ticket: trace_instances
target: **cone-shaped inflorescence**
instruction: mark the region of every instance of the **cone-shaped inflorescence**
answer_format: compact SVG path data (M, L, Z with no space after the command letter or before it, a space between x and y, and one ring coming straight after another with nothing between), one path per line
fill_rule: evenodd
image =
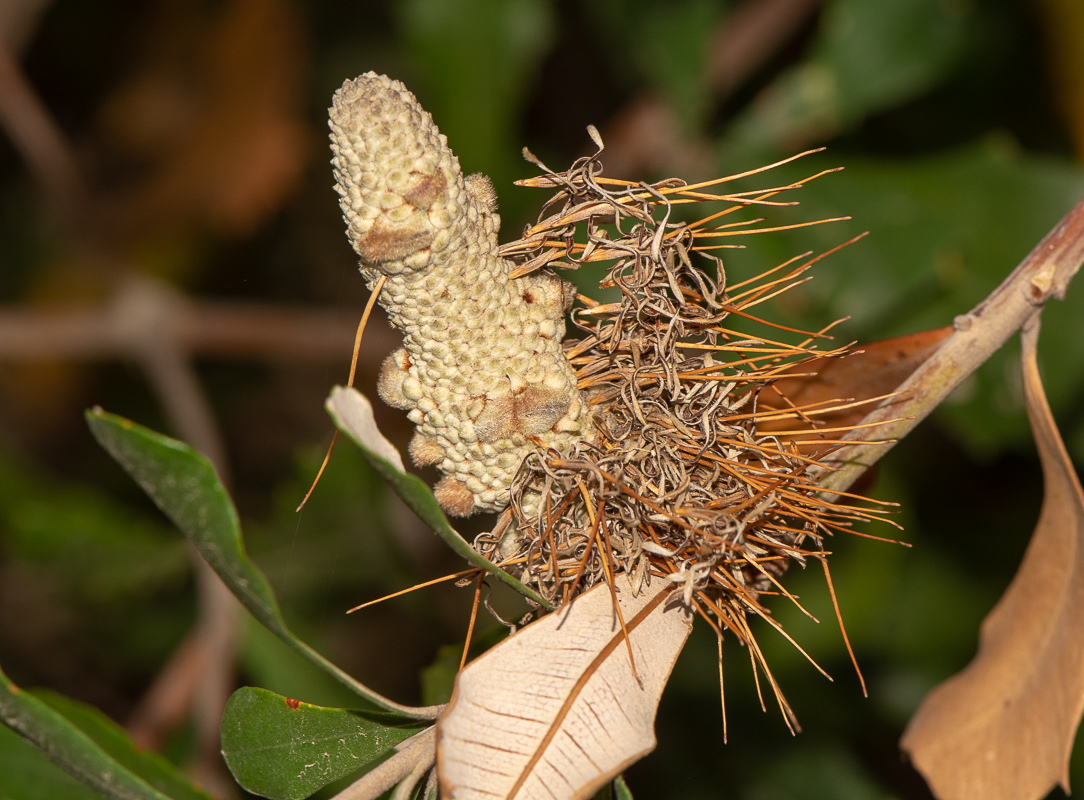
M382 274L388 277L379 298L392 321L404 334L403 347L384 361L378 391L387 404L406 410L418 429L409 449L415 464L435 464L445 476L434 491L444 510L459 515L507 507L511 482L526 456L540 444L566 453L574 443L594 433L571 366L560 350L572 294L569 285L551 273L512 279L513 264L498 255L496 197L489 179L482 175L463 176L459 164L426 111L402 84L371 72L347 83L336 93L330 119L334 170L350 241L361 258L361 270L371 289Z
M446 476L435 490L442 505L456 514L481 509L503 511L494 530L474 542L481 552L558 604L621 570L637 584L660 579L679 583L685 597L755 647L744 617L750 612L768 617L760 596L785 593L777 578L789 564L824 555L823 537L873 513L823 499L815 479L830 458L834 437L816 434L817 420L839 403L797 407L779 390L780 380L802 374L812 360L845 352L815 349L825 332L807 333L758 320L751 309L797 283L817 258L795 259L752 279L729 284L720 253L728 237L774 231L730 216L748 207L792 204L770 199L804 182L753 192L714 194L712 188L742 175L690 186L676 179L649 185L601 177L601 139L590 129L599 151L557 174L526 154L545 174L520 184L555 190L537 225L498 250L494 191L484 176L463 177L443 137L401 84L370 74L347 83L337 95L332 113L334 162L349 233L371 287L381 274L388 275L380 300L404 335L404 347L385 362L379 392L390 405L407 409L419 430L410 450L417 463L436 463ZM601 287L616 295L604 304L583 297L571 315L579 337L562 341L573 292L552 270L575 269L590 261L605 264ZM691 222L681 212L704 202L718 209Z

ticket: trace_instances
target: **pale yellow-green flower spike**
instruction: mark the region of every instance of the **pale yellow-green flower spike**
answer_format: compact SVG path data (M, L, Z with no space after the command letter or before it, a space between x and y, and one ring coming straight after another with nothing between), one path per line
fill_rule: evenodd
M589 410L577 389L574 370L561 351L565 316L573 296L570 285L553 275L537 274L510 280L511 263L498 256L499 219L492 183L481 173L464 177L456 159L428 113L401 83L370 72L342 85L330 110L332 160L349 239L361 259L361 271L371 289L382 273L388 277L379 298L394 325L403 332L404 344L383 363L378 388L382 400L405 411L418 428L408 450L416 464L435 464L444 475L434 492L446 511L459 515L504 508L509 503L509 486L524 458L537 447L528 436L562 452L594 433Z

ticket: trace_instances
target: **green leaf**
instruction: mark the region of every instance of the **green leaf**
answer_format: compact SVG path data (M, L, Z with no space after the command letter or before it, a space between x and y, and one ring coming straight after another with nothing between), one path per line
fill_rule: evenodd
M290 699L266 690L246 687L235 692L226 707L222 727L222 749L226 762L237 781L248 791L277 800L300 800L338 779L363 769L393 752L396 745L424 729L420 724L395 724L401 717L372 712L320 707Z
M168 796L159 791L109 753L90 736L40 699L18 688L0 670L0 720L19 734L65 772L107 797L122 800L168 800ZM120 730L111 731L105 726L98 724L93 726L97 734L109 740L109 750L124 753L124 762L131 763L137 757L131 744ZM192 791L188 797L206 797Z
M874 4L865 0L837 0L827 3L810 57L778 78L733 126L721 150L733 160L738 152L751 159L763 159L765 149L785 150L824 139L853 126L869 115L888 109L929 89L947 74L963 52L972 11L966 5L930 0L883 0Z
M0 800L101 800L101 795L69 775L13 730L0 724Z
M329 412L336 425L354 441L373 467L416 514L437 533L444 542L471 564L488 572L534 602L548 609L554 607L532 590L482 556L457 532L452 528L428 486L416 476L405 472L399 454L377 429L370 402L363 394L352 388L334 387L326 405Z
M633 796L622 774L620 774L613 780L613 791L615 800L633 800Z
M184 534L253 616L302 656L359 696L379 707L414 719L433 719L441 712L439 708L413 708L393 702L357 681L300 640L287 627L266 577L249 559L245 551L236 511L213 467L205 457L183 443L156 433L125 419L97 408L87 412L88 423L95 438L112 455Z
M88 736L111 757L146 781L157 790L176 800L210 800L210 795L196 788L174 765L157 753L138 750L125 731L96 708L47 690L34 690L33 695L65 718Z

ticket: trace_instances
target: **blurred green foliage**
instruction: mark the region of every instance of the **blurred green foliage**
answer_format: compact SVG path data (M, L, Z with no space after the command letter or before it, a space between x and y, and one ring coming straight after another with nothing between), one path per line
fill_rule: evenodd
M525 144L556 170L592 148L583 128L593 122L608 142L646 137L623 114L648 94L661 97L675 120L672 146L630 177L661 178L666 161L706 152L704 180L825 144L829 151L760 177L762 187L843 165L792 195L802 205L771 214L781 222L850 215L850 222L751 239L725 262L737 279L808 250L824 250L866 229L870 235L817 265L814 280L785 295L768 313L790 324L818 327L845 315L836 340L870 340L949 323L981 300L1084 193L1084 110L1073 105L1084 76L1055 72L1066 60L1051 43L1084 42L1060 0L836 0L788 6L800 19L723 94L706 69L738 2L416 0L400 3L285 2L278 38L252 21L256 4L227 0L190 4L58 0L47 6L20 54L30 82L77 148L96 198L117 212L108 233L134 269L167 276L193 297L361 307L365 294L342 230L323 143L325 108L340 82L370 69L403 79L433 114L467 169L494 176L508 239L536 214L542 194L508 186L532 170L518 158ZM772 706L762 715L744 650L725 648L728 744L723 745L714 639L699 628L681 658L659 714L659 750L627 773L632 791L640 798L926 798L929 793L895 748L908 716L928 689L963 666L975 651L978 623L1008 583L1036 519L1041 492L1010 345L887 458L871 494L897 502L909 547L841 538L832 561L836 590L871 696L862 699L817 570L787 576L820 626L781 601L774 609L798 642L837 680L828 684L789 644L761 625L762 646L805 731L792 739ZM135 369L104 363L0 363L0 663L18 684L49 686L124 719L195 617L192 586L181 540L95 446L82 427L81 408L94 404L161 428L161 406ZM377 689L406 702L446 695L469 615L470 592L445 584L345 617L344 608L462 568L390 495L356 452L341 446L305 512L293 514L329 437L322 397L345 377L349 341L338 364L261 364L210 358L199 365L226 437L250 553L272 582L291 626L301 637ZM207 52L213 37L199 26L227 17L218 35L281 47L272 84L296 83L294 101L278 99L272 121L287 117L302 128L289 170L259 167L251 175L294 175L244 196L270 198L247 227L191 211L213 203L163 204L160 218L135 213L151 204L118 202L115 188L136 185L170 144L199 123L186 116L200 93L167 92L170 60ZM85 267L80 230L48 204L17 151L0 136L0 296L6 307L103 296L110 279ZM1050 402L1078 466L1084 459L1084 288L1046 310L1040 352ZM239 656L240 680L319 705L348 704L341 690L254 625ZM52 773L30 754L0 728L0 797L85 797ZM401 448L410 434L400 414L378 408L378 422ZM147 84L157 112L124 115L124 100ZM498 589L493 604L513 619L524 607ZM1084 757L1079 740L1071 778L1084 784ZM359 386L372 386L376 363L360 366ZM480 616L490 640L504 629ZM264 89L257 73L235 85ZM226 107L250 108L239 94Z

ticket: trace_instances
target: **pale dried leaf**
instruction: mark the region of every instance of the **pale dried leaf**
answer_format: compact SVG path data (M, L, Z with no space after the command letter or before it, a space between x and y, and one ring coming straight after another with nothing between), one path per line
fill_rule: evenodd
M1037 325L1024 332L1023 379L1027 408L1042 463L1045 495L1038 524L1013 583L982 625L978 655L965 670L937 687L923 702L910 723L901 744L940 800L1039 800L1059 782L1068 792L1068 759L1084 707L1084 495L1044 397L1035 356Z
M401 456L393 444L384 437L377 426L370 401L361 393L350 388L334 387L328 401L341 425L359 442L375 454L387 461L401 473L406 472Z
M635 658L635 675L608 586L601 585L527 628L473 662L459 674L450 707L438 723L438 758L443 798L516 798L520 800L590 797L597 788L655 747L654 721L661 693L692 627L691 617L670 584L657 581L634 597L627 576L616 577L617 595Z

